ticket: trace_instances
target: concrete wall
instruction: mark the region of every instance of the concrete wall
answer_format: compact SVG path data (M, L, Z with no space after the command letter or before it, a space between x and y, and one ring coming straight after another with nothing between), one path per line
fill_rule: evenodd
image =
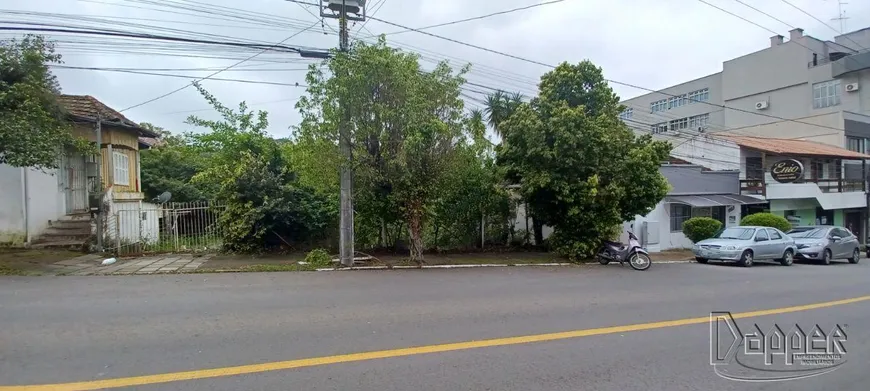
M739 193L739 171L703 171L702 167L693 165L665 165L660 168L660 172L667 178L671 186L671 190L668 195L693 194L735 194Z
M55 170L48 170L24 169L0 164L0 245L23 245L28 239L32 240L41 234L49 225L50 221L55 220L64 215L64 205L65 200Z
M39 235L49 226L49 222L56 220L65 215L65 198L63 190L60 186L57 170L49 170L43 171L32 169L28 169L27 175L28 199L28 231L32 239Z
M855 31L835 37L835 43L848 47L854 50L865 50L865 48L870 48L870 28L866 28Z
M787 121L779 121L761 125L736 128L732 131L719 133L723 135L733 134L737 135L761 137L795 139L800 139L813 141L841 147L845 147L845 134L843 130L843 113L838 111L825 114L802 118L794 117L794 119L801 122Z
M25 220L23 200L22 173L21 169L0 163L0 246L9 245L22 245L26 239L25 230Z

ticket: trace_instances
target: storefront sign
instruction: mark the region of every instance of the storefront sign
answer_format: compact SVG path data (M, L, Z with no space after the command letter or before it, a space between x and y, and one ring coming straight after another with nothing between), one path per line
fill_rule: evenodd
M788 183L793 182L801 178L804 170L801 161L792 159L775 162L771 168L771 175L774 180L781 183Z

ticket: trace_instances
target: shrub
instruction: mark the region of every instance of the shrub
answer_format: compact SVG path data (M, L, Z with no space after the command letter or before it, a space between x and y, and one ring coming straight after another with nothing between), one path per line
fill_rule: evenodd
M739 225L746 226L760 226L776 228L784 232L786 232L792 228L792 225L783 217L768 213L756 213L743 217Z
M696 217L686 220L683 224L683 232L687 238L691 240L694 243L710 238L718 232L722 227L722 223L715 219L707 217Z
M316 249L309 252L306 256L304 261L312 268L326 268L332 266L331 257L327 251L323 249Z

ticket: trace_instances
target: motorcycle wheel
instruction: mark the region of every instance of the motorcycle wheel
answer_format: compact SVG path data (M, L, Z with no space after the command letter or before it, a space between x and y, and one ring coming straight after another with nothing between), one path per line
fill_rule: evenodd
M610 262L611 261L600 254L596 257L598 258L598 262L602 265L608 265Z
M629 258L629 264L634 270L643 271L648 270L651 266L651 260L647 255L639 253L633 253Z

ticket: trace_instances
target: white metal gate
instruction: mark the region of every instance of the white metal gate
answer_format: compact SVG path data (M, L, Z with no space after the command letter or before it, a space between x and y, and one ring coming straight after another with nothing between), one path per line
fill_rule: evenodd
M85 168L85 158L82 154L72 150L67 150L62 157L61 171L65 196L66 212L68 214L79 212L85 212L88 210L87 193L87 180Z

